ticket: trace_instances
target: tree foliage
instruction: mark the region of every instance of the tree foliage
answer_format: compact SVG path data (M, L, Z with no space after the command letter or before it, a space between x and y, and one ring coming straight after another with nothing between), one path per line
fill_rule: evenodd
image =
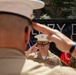
M41 0L45 2L49 1L50 3L51 4L47 6L47 4L44 9L45 9L46 15L48 12L48 15L52 18L66 18L71 15L72 15L72 7L75 8L76 6L76 1L74 0ZM51 8L49 9L45 8L47 7Z

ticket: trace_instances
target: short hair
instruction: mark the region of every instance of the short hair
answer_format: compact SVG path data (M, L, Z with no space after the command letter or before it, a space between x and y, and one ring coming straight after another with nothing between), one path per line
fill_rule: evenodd
M4 14L13 15L24 18L25 19L27 19L29 24L31 25L32 24L32 20L31 20L28 18L22 15L10 12L8 12L0 11L0 14Z
M23 21L20 22L24 22L24 21L27 21L29 26L30 25L31 27L32 21L29 18L26 17L21 15L23 15L15 14L15 13L10 13L10 12L0 12L0 15L4 15L4 17L6 17L6 19L8 21L2 22L2 20L0 21L1 22L0 24L2 23L3 25L0 25L0 32L1 30L5 31L5 29L4 28L8 28L8 31L10 31L12 29L13 32L14 30L19 31L19 29L17 30L17 28L16 27L19 27L18 23L19 21L17 21L15 22L15 20L14 21L15 23L12 22L13 19L11 20L8 19L8 16L11 16L12 17L12 16L18 17L19 19L23 19ZM25 26L25 29L23 29L24 30L24 32L27 32L28 31L28 26L24 25ZM20 28L23 28L21 27L22 25L20 25ZM2 19L3 17L1 18L0 19ZM7 15L7 17L5 15ZM7 25L5 25L7 23ZM5 22L7 22L5 23ZM16 23L17 22L17 24ZM4 19L3 19L4 20ZM4 29L4 30L3 29ZM21 30L21 29L20 30Z

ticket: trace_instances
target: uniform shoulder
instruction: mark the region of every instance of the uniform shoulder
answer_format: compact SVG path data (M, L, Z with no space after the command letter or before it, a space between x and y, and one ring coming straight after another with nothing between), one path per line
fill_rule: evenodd
M53 53L49 51L49 55L54 57L59 58L58 56Z

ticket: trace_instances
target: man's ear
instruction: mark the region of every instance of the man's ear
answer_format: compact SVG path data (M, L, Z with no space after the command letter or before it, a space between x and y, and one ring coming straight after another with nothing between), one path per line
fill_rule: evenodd
M30 27L28 26L26 27L25 28L25 37L24 35L25 39L25 43L27 43L27 45L30 39Z

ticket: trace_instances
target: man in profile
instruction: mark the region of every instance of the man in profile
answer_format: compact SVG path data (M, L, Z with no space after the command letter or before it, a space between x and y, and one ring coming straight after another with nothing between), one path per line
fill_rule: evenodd
M0 0L0 75L29 75L33 74L31 75L36 75L38 71L34 72L36 68L36 67L40 66L42 66L37 63L32 62L34 61L28 60L26 59L25 54L25 49L27 45L28 41L29 43L30 33L30 28L31 26L29 25L33 24L31 22L31 18L33 17L31 17L33 13L33 10L36 9L42 8L44 5L45 4L41 1L37 0ZM32 63L32 67L31 65Z

